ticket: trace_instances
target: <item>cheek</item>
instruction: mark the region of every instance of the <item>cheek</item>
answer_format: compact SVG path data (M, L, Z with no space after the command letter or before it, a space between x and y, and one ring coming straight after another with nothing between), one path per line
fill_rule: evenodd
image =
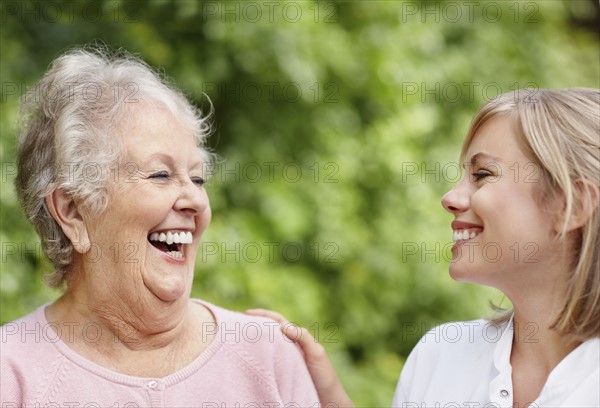
M164 199L152 199L138 191L139 194L123 196L109 203L109 207L102 217L93 221L94 227L93 226L95 240L104 244L121 247L135 243L141 243L146 237L151 228L160 223L168 215L169 208Z
M489 244L492 242L503 247L508 246L515 241L525 237L528 227L529 217L523 210L524 203L522 197L513 189L506 185L497 184L495 185L488 185L474 193L471 198L471 208L474 213L482 223L484 227L484 239Z
M485 186L485 187L474 192L471 196L470 201L471 199L470 205L473 212L480 218L484 225L501 217L503 213L507 208L507 200L504 193L493 187L497 186Z
M124 193L118 207L114 210L121 212L123 218L125 218L134 225L148 225L157 224L165 218L167 214L171 211L175 200L172 193L166 189L159 189L146 185L138 185L137 188L130 189Z
M206 228L207 228L210 223L212 219L212 211L210 205L208 204L206 209L202 212L199 217L200 221L200 229L201 227L203 232Z

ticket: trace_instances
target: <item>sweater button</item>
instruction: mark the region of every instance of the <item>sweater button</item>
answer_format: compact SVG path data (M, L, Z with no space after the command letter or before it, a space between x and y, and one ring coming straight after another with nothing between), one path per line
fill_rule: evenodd
M157 388L158 384L158 382L154 380L152 380L147 384L148 388L153 389Z
M509 396L509 392L507 390L503 389L500 392L501 397L506 398Z

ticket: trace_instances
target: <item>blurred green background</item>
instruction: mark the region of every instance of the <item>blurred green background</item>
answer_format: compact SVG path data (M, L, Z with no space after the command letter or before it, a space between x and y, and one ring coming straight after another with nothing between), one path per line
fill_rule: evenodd
M50 267L40 254L39 240L21 213L13 191L15 131L19 97L40 78L52 60L66 49L96 40L134 52L172 77L194 102L208 110L207 96L215 106L214 133L209 144L223 159L207 186L213 209L213 219L198 255L193 295L234 310L261 306L279 311L311 330L330 352L344 384L358 406L389 406L403 361L422 334L436 323L490 316L488 301L501 302L500 292L450 280L448 273L451 216L440 207L440 196L458 180L458 152L470 119L479 105L497 94L524 87L600 87L599 13L597 0L567 1L356 1L352 2L152 1L55 2L3 1L1 28L1 226L0 323L8 322L57 297L60 293L43 287L41 277Z

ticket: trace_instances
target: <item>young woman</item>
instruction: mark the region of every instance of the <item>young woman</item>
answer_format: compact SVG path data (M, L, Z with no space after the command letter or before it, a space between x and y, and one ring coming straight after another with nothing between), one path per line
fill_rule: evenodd
M566 89L562 90L521 90L502 95L484 104L476 114L463 145L461 156L465 171L462 181L442 198L443 207L455 216L451 226L456 244L452 249L453 258L449 270L453 279L492 286L504 292L513 304L513 309L504 311L491 321L482 320L443 325L424 336L409 356L401 374L393 402L393 407L600 407L600 245L599 241L600 153L600 91L593 89ZM290 338L299 340L322 402L350 407L352 403L343 389L323 348L312 340L308 331L284 325ZM266 315L285 323L283 316L260 310L249 313ZM449 325L459 336L444 338Z

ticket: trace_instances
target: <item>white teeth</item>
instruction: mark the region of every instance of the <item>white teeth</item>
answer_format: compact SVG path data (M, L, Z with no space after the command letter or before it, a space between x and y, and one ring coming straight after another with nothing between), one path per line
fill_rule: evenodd
M466 230L457 230L453 231L453 240L455 241L459 241L471 239L475 238L481 231L482 230L478 228L476 229L470 230L464 229Z
M191 244L193 240L193 236L190 231L184 232L185 231L175 232L169 231L165 233L163 232L160 233L156 232L150 234L149 239L151 241L165 242L170 245L174 243L177 244Z
M166 253L175 258L181 259L182 257L183 259L183 254L181 252L177 251L170 251Z

